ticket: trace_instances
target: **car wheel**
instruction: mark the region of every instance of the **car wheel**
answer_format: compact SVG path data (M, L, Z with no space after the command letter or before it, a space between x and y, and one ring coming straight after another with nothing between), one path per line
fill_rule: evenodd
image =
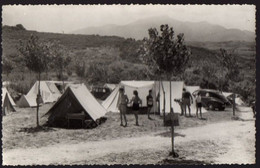
M211 110L215 110L214 105L211 103L208 104L208 109Z
M224 111L226 109L224 108L219 108L219 111Z

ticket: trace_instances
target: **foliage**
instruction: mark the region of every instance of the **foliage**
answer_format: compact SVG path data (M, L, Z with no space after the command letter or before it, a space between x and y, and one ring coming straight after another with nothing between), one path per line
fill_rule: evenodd
M25 64L29 70L30 70L38 74L39 76L39 80L40 82L41 73L46 72L46 71L50 65L51 60L50 53L50 45L47 43L41 42L37 36L31 35L30 39L25 43L21 42L19 48L19 50L21 54L23 57ZM39 109L38 94L36 99L37 103L36 118L36 124L38 128L39 126ZM39 97L40 95L40 86L38 89Z
M52 58L52 62L51 60L52 65L51 65L54 70L56 71L57 77L60 80L64 80L64 76L63 73L67 68L71 61L71 57L69 52L64 46L57 42L55 42L51 44L50 49L50 54Z
M222 65L222 66L226 71L226 78L227 78L232 81L239 81L239 68L237 58L233 50L232 52L228 52L224 49L221 48L220 51L220 55L218 55L218 57Z
M147 31L149 31L149 39L145 38L143 41L143 45L141 49L141 57L144 63L150 67L151 73L159 74L163 73L167 73L170 76L174 75L175 76L176 76L183 73L186 67L187 63L189 59L190 52L187 47L184 43L184 34L181 34L177 35L177 39L174 39L174 33L173 28L168 28L170 27L166 24L167 25L161 25L160 29L161 33L159 34L156 28L151 28Z
M81 61L77 61L76 63L75 70L76 74L80 77L82 78L86 76L85 75L86 66L84 61L79 62Z
M106 65L99 62L97 62L93 61L90 65L87 71L86 77L87 76L89 82L95 84L98 82L105 83L107 79L107 67Z
M31 70L35 72L40 74L48 69L49 65L49 64L51 61L49 50L50 47L48 43L41 42L37 36L31 35L30 39L25 43L21 42L18 50L19 50L23 57L26 67Z
M12 64L13 64L10 60L4 57L2 59L2 72L6 74L7 74L7 76L12 72L13 68L14 68Z
M18 30L26 30L22 24L17 24L16 27Z
M129 39L124 40L123 42L118 45L118 46L120 53L120 58L129 62L135 63L139 63L140 61L138 50L140 48L141 42L134 39L129 38Z

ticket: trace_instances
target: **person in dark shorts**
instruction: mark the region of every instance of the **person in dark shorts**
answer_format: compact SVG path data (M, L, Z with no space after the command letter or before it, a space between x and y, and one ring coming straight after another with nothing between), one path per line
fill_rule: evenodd
M179 104L181 111L180 117L181 116L185 115L184 114L183 105L182 99L174 99L175 102Z
M127 121L126 116L127 105L129 101L128 97L126 97L128 96L124 94L124 89L122 86L119 90L119 94L118 105L117 103L118 107L118 108L120 112L120 118L121 122L120 126L123 126L123 117L125 121L125 123L124 127L128 126L127 125Z
M201 107L202 109L201 95L199 92L196 98L196 116L198 119L198 112L200 109L200 118L202 118L202 114Z
M189 116L191 116L191 111L190 107L192 102L193 104L193 99L190 92L186 91L185 87L184 89L183 87L182 99L183 107L185 109L183 109L186 117L186 112L187 110L186 111L187 107L189 111Z
M133 92L134 95L130 102L130 104L133 103L132 108L133 112L135 116L136 122L136 126L139 126L138 119L139 105L142 104L142 100L139 98L138 93L135 89Z
M147 97L146 96L147 104L147 109L148 119L152 120L152 118L150 116L151 109L153 108L153 103L152 90L149 90L149 93Z

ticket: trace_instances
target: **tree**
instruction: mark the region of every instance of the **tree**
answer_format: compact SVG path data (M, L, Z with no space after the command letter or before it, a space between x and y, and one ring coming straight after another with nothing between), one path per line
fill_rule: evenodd
M17 24L16 27L18 30L26 30L22 24Z
M220 51L220 55L219 53L218 58L220 61L224 70L223 73L225 73L225 76L228 81L229 86L233 87L231 89L233 93L235 88L232 86L235 86L235 83L240 81L241 79L239 73L240 73L237 59L236 54L235 56L234 51L229 52L224 49L221 48ZM235 94L233 94L233 116L235 116Z
M141 49L141 53L142 53L141 57L143 61L149 68L150 74L158 74L161 78L163 73L166 74L166 80L170 80L170 105L172 120L172 128L171 126L172 134L172 153L171 153L174 157L178 155L174 151L174 137L173 114L174 112L172 107L171 92L171 80L174 76L178 76L182 78L189 59L191 53L184 43L184 34L177 35L177 39L174 39L174 32L172 26L171 28L167 25L161 25L160 28L161 33L159 34L156 28L151 28L148 30L149 34L149 38L145 38L143 41L143 45ZM165 115L165 110L164 111L164 117ZM163 108L165 109L165 104Z
M12 71L14 69L13 64L11 61L4 57L3 56L2 63L2 68L3 74L4 72L7 76L8 78L8 76Z
M76 61L75 68L76 74L80 77L82 78L85 77L85 72L86 66L85 65L85 61L81 61L80 63L80 61Z
M52 68L54 68L56 72L58 79L63 81L63 93L65 88L64 85L64 77L63 73L70 63L71 62L71 58L69 54L69 50L68 52L65 47L60 44L61 43L53 42L50 48L50 54L52 58Z
M38 37L33 35L32 34L28 41L24 43L20 41L20 45L18 49L23 58L23 60L27 68L32 71L36 73L37 73L39 82L38 88L38 92L36 100L37 104L36 117L36 123L38 128L39 126L39 105L41 98L40 91L40 87L41 75L49 66L51 57L50 56L49 47L50 49L50 45L51 44L40 41Z
M217 70L214 64L213 64L208 61L204 61L204 63L201 69L202 75L205 79L207 84L206 86L209 90L210 88L210 83L215 82L216 77L217 79L216 74Z
M87 76L90 83L96 83L100 82L103 83L107 82L107 71L108 71L107 67L104 63L96 61L92 61L94 62L91 62L89 67L87 71Z

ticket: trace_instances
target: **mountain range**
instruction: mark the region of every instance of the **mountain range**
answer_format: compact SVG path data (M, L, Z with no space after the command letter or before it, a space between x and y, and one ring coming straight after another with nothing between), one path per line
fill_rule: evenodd
M141 41L144 37L148 37L148 28L155 28L159 29L159 26L163 24L167 24L174 29L175 35L180 33L184 33L186 41L211 42L236 41L242 41L251 42L255 41L255 33L250 31L235 29L228 29L222 26L208 23L209 22L186 22L173 19L167 16L161 16L159 17L155 17L137 20L137 21L124 25L118 25L112 24L96 27L88 27L71 32L69 33L76 34L83 34L87 35L94 34L110 36L118 36L126 38L134 38Z

